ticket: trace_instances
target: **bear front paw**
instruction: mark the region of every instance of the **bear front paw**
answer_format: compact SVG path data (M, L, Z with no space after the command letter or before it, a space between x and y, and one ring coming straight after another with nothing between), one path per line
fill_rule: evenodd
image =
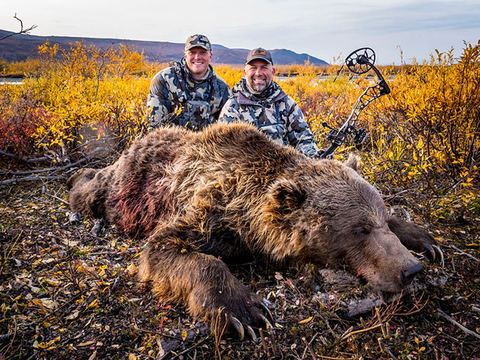
M242 341L246 334L255 341L257 337L254 329L263 328L273 328L270 322L264 314L267 314L273 321L273 318L267 306L262 298L248 289L240 283L238 283L236 289L211 291L205 292L204 289L198 289L191 294L189 301L189 309L192 314L197 317L202 317L211 323L211 328L213 333L220 336L224 334L234 334Z
M443 266L444 260L443 253L434 237L426 231L413 223L404 221L404 220L394 216L390 216L387 221L389 229L395 234L406 248L418 252L425 252L426 257L432 262L439 261Z

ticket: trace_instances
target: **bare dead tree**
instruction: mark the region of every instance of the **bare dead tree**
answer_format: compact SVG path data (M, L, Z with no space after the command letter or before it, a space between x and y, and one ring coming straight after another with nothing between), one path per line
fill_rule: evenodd
M20 22L20 31L17 31L19 32L9 34L1 38L0 37L0 41L12 36L22 34L26 34L37 27L37 25L33 25L28 28L24 29L23 23L21 19L17 17L17 15L15 12L14 18Z

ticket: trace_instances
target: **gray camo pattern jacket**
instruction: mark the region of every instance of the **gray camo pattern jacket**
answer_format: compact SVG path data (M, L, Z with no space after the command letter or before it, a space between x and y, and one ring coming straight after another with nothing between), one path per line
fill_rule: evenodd
M227 101L222 110L218 122L224 122L243 121L253 124L275 142L285 145L289 145L309 157L315 157L319 151L317 144L300 108L296 102L286 94L276 82L272 82L270 86L259 95L253 94L247 85L244 77L240 82L233 87L233 94Z
M221 110L231 93L230 89L223 79L216 75L211 65L206 76L202 81L194 79L185 63L185 58L179 62L175 62L169 67L156 74L151 81L147 102L147 120L150 129L172 124L184 127L191 130L199 130L212 123L217 121Z

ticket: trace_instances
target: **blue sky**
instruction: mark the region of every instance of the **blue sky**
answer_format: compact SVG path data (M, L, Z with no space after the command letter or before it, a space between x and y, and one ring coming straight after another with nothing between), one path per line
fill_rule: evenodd
M190 34L199 33L207 35L213 43L233 48L252 48L260 46L270 49L285 48L301 53L307 53L331 63L340 63L347 54L359 47L370 46L376 51L378 64L400 64L402 60L410 64L414 58L420 62L429 58L436 50L447 53L453 46L455 57L460 55L466 41L476 45L480 37L480 0L378 0L372 1L335 0L245 0L241 1L185 0L172 1L132 0L103 1L84 0L70 3L64 0L1 0L0 29L18 32L19 22L13 18L15 14L24 21L24 26L38 25L30 34L48 36L105 37L119 39L166 41L183 43Z

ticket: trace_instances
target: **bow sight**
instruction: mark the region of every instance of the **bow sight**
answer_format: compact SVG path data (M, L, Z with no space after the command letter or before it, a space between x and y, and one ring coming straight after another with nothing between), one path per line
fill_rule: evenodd
M332 143L320 156L320 158L330 158L336 148L340 146L345 142L346 138L349 134L353 134L355 144L361 144L365 139L368 132L364 129L356 129L355 124L362 110L371 102L379 97L391 93L388 85L379 70L374 66L375 62L375 53L372 48L365 47L356 50L345 58L345 64L351 72L360 75L365 73L372 69L375 73L378 79L376 84L367 88L358 99L350 115L344 124L338 130L330 126L323 122L322 125L330 129L330 131L327 136L327 140Z

